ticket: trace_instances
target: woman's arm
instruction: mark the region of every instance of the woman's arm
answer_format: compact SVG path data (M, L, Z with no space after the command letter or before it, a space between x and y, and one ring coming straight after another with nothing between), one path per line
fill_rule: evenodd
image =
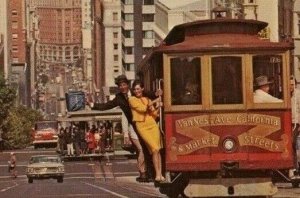
M144 113L147 112L148 106L147 102L143 103L141 99L134 97L130 97L129 100L130 107L134 110L140 113Z

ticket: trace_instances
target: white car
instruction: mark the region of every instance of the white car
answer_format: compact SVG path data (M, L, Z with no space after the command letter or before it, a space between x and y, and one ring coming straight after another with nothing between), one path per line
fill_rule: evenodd
M62 183L63 182L64 172L64 165L62 160L60 156L54 155L34 155L36 156L32 156L26 169L26 174L28 179L28 183L32 183L34 179L45 179L52 178L56 179L58 183Z

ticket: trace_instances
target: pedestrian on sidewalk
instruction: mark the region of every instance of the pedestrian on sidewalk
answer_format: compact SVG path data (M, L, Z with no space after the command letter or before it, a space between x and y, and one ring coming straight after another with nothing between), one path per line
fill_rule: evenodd
M16 163L17 161L16 156L14 152L11 152L10 155L10 160L8 161L8 165L9 169L8 167L9 172L13 178L17 178Z
M74 141L73 130L72 124L70 127L66 129L66 133L65 138L67 146L67 155L69 156L73 156L74 154L74 144L73 146Z

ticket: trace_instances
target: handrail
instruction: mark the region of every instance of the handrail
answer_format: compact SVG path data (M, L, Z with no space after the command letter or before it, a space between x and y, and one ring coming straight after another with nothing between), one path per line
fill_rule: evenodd
M162 127L162 120L163 122L162 114L163 116L162 109L162 105L160 105L159 108L159 124L160 130L162 134L165 134ZM158 82L158 89L161 90L163 79L159 79ZM159 100L162 101L162 97L163 96L159 95Z

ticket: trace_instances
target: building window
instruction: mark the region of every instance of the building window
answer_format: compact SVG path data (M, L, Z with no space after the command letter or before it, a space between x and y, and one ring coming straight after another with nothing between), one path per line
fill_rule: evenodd
M14 33L13 35L12 33L12 39L14 40L18 39L18 34Z
M143 21L146 22L154 22L154 14L143 14Z
M118 55L114 55L114 61L118 61L119 57Z
M20 62L19 61L18 57L13 57L12 60L13 64L14 63Z
M118 21L118 13L117 12L113 12L113 21Z
M79 55L79 47L74 47L73 52L74 55Z
M154 0L144 0L144 3L142 4L147 5L154 5Z
M132 63L126 63L128 64L124 64L124 67L126 71L134 71L134 64Z
M18 51L18 46L14 45L12 47L12 52L17 53Z
M127 21L133 21L133 14L124 14L124 20Z
M133 54L133 47L125 47L124 49L124 53L127 54Z
M154 35L153 31L149 30L150 31L143 31L143 38L146 39L153 39L154 37Z
M118 32L114 32L113 34L113 38L118 38Z
M132 30L124 30L124 33L123 34L125 38L134 38L134 31Z
M12 14L13 16L17 16L18 14L17 10L12 10Z
M71 51L70 47L66 47L65 51L65 55L68 56L72 55L71 54L71 52L69 51Z
M123 0L123 3L126 5L133 5L133 0Z
M114 50L117 50L118 48L118 44L114 44Z
M12 21L12 27L13 29L17 29L18 27L18 22L16 21Z

